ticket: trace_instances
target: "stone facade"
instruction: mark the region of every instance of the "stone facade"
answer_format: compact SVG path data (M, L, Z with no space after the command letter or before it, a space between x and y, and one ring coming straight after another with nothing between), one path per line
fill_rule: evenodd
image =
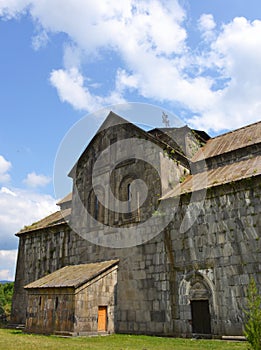
M181 145L183 135L188 153L184 152L184 148L167 141L169 136L165 136L156 129L149 134L114 115L110 115L82 155L71 172L73 179L72 212L69 224L62 220L37 225L19 233L19 251L12 312L13 322L22 323L26 320L26 304L31 305L24 289L25 285L59 269L64 266L91 263L119 258L114 316L111 331L122 333L148 334L192 337L194 333L216 336L242 334L243 315L249 278L254 277L259 288L261 284L261 232L260 205L261 187L260 136L250 136L251 130L259 130L261 123L242 131L249 136L245 145L241 135L236 148L228 141L242 132L236 131L219 139L210 139L200 132L193 132L194 137L189 134L172 130ZM116 142L132 139L134 149L143 148L143 155L131 156L122 141L122 149L118 148L106 153L107 148ZM86 316L93 307L97 316L97 305L101 302L94 300L81 309ZM142 182L135 182L138 178L148 185L148 196L141 202ZM93 324L80 328L80 332L97 330L97 318L93 317ZM126 228L134 229L132 237L123 236ZM94 164L102 153L101 166L94 170ZM94 172L96 179L102 176L103 181L97 185L91 176ZM129 186L134 180L135 186L131 189L132 201L128 198ZM152 217L151 224L139 228L139 224L146 222ZM68 201L61 204L61 210L68 210ZM205 158L197 152L202 144ZM216 147L215 142L221 144L224 149L218 154L220 147ZM164 221L163 230L156 230ZM120 201L111 201L113 195ZM130 211L124 209L133 205ZM119 121L115 128L115 118ZM153 146L158 151L152 153ZM122 160L117 162L120 153ZM204 182L204 174L208 175ZM92 192L95 186L96 194ZM150 159L150 163L143 160Z
M115 299L117 283L117 266L114 265L118 261L113 261L113 263L109 262L109 269L99 272L97 276L79 284L76 286L72 286L75 275L77 275L77 269L86 266L88 269L90 265L76 265L74 270L69 277L69 281L63 273L63 269L57 270L59 281L62 277L64 280L62 287L56 282L57 286L54 286L55 278L52 274L24 287L28 292L26 323L26 332L35 333L65 335L82 335L95 334L99 330L103 332L114 333ZM104 319L102 323L99 319L99 311L102 307L104 311ZM48 287L48 280L52 282ZM83 279L87 273L85 272Z
M49 289L33 290L28 291L27 313L26 322L26 330L31 333L53 334L64 334L73 333L74 329L74 309L75 299L74 290L71 288L47 288Z
M261 244L260 237L261 231L260 210L260 198L261 192L260 179L250 180L209 190L205 199L203 208L194 225L181 237L177 232L181 212L193 211L193 207L197 206L197 202L189 204L182 197L181 210L171 225L170 234L175 264L178 295L177 294L179 308L178 317L175 323L174 329L179 329L178 333L186 334L192 331L186 320L192 320L191 311L191 301L199 298L209 301L211 325L212 334L235 335L242 335L243 312L250 276L254 276L259 288L261 283ZM193 286L199 282L206 293L204 296L193 296Z

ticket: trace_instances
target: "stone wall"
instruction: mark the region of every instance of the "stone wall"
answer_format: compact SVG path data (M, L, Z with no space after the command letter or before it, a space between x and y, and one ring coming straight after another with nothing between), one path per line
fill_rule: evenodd
M117 294L117 266L101 274L93 280L77 288L43 288L27 289L26 331L32 333L52 334L75 335L79 335L94 334L98 332L98 310L99 306L105 306L107 309L106 331L112 334L115 330L114 328L115 322L114 322L116 310L115 303Z
M69 265L69 255L71 234L71 230L65 223L51 228L38 230L26 233L19 236L19 247L16 270L16 274L12 307L12 322L17 324L21 323L25 323L27 300L26 293L24 289L24 286L64 266Z
M179 232L186 211L188 220L192 220L192 212L201 204L197 200L191 203L189 196L182 196L173 220L163 232L145 244L125 249L113 249L95 245L85 240L65 226L58 226L52 230L41 230L21 235L17 270L18 276L16 283L13 310L13 317L25 322L26 301L23 286L65 265L85 263L119 258L117 305L117 311L115 321L115 331L125 333L140 333L190 336L192 332L191 301L200 298L207 298L209 303L212 333L216 335L237 335L242 334L243 307L250 276L254 276L260 288L261 282L261 252L260 177L218 187L209 190L202 209L195 222L186 232ZM167 213L175 203L170 200L165 202Z
M74 168L73 181L72 216L71 225L78 233L93 230L98 230L99 223L117 227L145 221L157 210L160 197L170 191L179 182L181 178L188 174L188 162L183 159L187 166L180 161L175 161L170 157L174 156L162 148L168 147L159 143L149 135L142 133L140 129L135 128L129 124L122 124L104 130L94 138L82 155ZM97 216L93 221L95 205L91 205L94 200L93 193L95 189L102 209ZM127 192L130 184L132 201L128 203ZM142 194L148 194L144 199ZM128 212L127 204L131 207ZM135 210L136 206L140 209Z
M75 311L74 307L75 305L75 297L73 288L44 288L40 289L28 290L28 298L27 311L26 326L25 330L31 333L52 334L54 333L67 334L74 331Z
M195 222L188 231L181 235L179 229L182 218L187 211L193 212L200 202L189 203L189 198L183 197L178 211L170 227L170 232L172 245L171 250L174 257L177 280L177 297L179 301L177 308L178 318L175 319L174 325L175 333L186 334L190 331L191 309L191 298L190 294L194 279L204 281L209 293L209 302L211 318L211 328L213 334L236 335L242 335L243 312L250 276L254 277L260 289L261 283L261 213L260 198L261 194L260 177L214 188L208 191L203 208Z
M114 333L115 329L116 306L115 302L117 299L117 267L100 275L94 280L77 289L75 293L75 321L74 332L78 334L93 333L98 332L98 310L99 306L105 306L107 310L106 332L110 333Z
M115 321L115 331L120 332L128 332L160 334L164 333L166 328L169 332L169 325L171 304L168 295L168 288L167 257L165 253L165 245L160 235L144 245L126 249L111 249L92 244L73 232L69 235L63 230L37 231L20 236L22 253L18 262L18 270L22 269L24 273L23 278L17 279L13 308L13 323L19 316L19 322L25 323L25 312L27 303L26 296L23 286L45 275L47 265L51 272L65 265L86 263L119 258L119 262L117 294L117 313ZM45 244L41 243L44 234ZM31 247L30 251L24 247ZM40 266L35 270L33 266ZM41 258L43 263L38 263ZM56 247L57 251L52 250ZM59 247L63 247L60 251Z

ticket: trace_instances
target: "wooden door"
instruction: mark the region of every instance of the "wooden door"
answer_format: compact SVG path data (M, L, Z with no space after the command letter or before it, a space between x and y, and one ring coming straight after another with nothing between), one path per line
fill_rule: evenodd
M192 332L198 334L211 334L211 325L209 309L209 304L208 300L195 300L191 301L192 322Z
M99 332L106 331L107 329L107 306L99 306L98 309L98 330Z

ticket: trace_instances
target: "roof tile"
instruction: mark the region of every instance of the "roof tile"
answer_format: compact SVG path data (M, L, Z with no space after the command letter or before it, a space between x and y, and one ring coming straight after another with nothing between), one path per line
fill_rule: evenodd
M200 149L200 150L194 157L191 161L195 162L233 151L237 149L244 148L248 146L256 144L261 143L261 121L256 123L252 124L233 131L227 133L213 138L209 140L204 147Z
M71 287L76 288L91 280L112 267L118 264L119 260L109 260L111 261L106 261L94 263L75 265L66 266L29 284L24 287L25 289L46 288L52 288Z

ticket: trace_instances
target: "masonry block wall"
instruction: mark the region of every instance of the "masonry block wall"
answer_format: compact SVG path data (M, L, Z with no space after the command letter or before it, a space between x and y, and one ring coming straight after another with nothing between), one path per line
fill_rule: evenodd
M98 323L99 307L104 307L106 311L103 330L111 333L115 333L115 321L117 309L115 304L117 300L117 268L114 269L102 274L97 278L75 290L75 312L74 333L83 335L90 333L94 333L98 331Z
M23 286L64 266L91 263L106 260L119 259L115 297L115 308L107 311L113 313L114 331L124 333L190 336L194 333L217 335L241 335L247 289L251 275L255 278L259 289L261 285L261 214L260 198L261 194L260 151L260 124L250 126L211 140L206 145L209 156L205 161L200 158L193 163L195 175L189 176L180 186L188 192L191 178L198 179L204 171L211 176L216 173L206 185L207 189L194 191L193 195L183 192L177 201L172 195L163 197L176 184L183 181L189 170L189 160L173 148L174 159L171 152L165 152L165 135L155 138L134 126L124 123L115 129L105 122L105 127L92 140L71 172L73 179L72 215L70 225L63 223L18 234L20 240L12 315L13 322L24 323L26 316L25 312L28 301ZM117 228L135 228L137 224L156 214L158 221L171 218L158 235L154 225L147 225L141 233L148 241L129 248L111 248L93 243L87 239L90 232L97 242L104 236L110 244ZM138 185L130 194L130 184L139 178L147 184L149 194L143 205L129 213L119 212L116 201L111 201L112 195L129 206L133 205L128 195L138 203L141 192ZM131 156L124 144L106 153L107 147L130 138L137 145L142 145L142 158L149 158L154 165ZM94 189L95 177L105 176L96 190L103 200L103 205L97 205ZM102 153L102 162L94 172L94 164ZM230 164L238 172L235 177L229 174ZM191 142L191 156L199 144ZM152 153L152 145L160 148L157 153ZM92 293L95 303L100 303L94 298L95 288ZM94 326L90 315L90 328ZM116 207L109 209L111 202ZM114 152L121 153L119 159Z
M40 290L38 289L28 291L27 300L27 312L26 325L25 329L33 333L49 334L58 333L65 330L69 333L74 331L75 309L74 311L75 301L75 297L73 288L63 288L62 290L57 288L44 288Z
M171 225L170 231L177 282L176 295L178 302L176 306L178 310L178 316L174 321L174 330L179 334L185 334L192 330L188 320L192 320L191 313L191 289L196 280L202 279L205 283L209 294L205 299L209 299L211 326L213 334L236 335L241 335L244 317L243 310L245 306L248 285L251 276L255 278L257 285L261 286L261 214L260 199L261 193L260 182L257 178L211 189L208 191L203 207L195 223L188 231L181 235L178 230L182 214L197 205L197 203L189 203L186 197L182 198L181 207Z
M17 262L15 284L15 290L12 305L12 322L17 323L25 323L27 302L26 291L24 290L24 286L60 268L69 264L69 255L71 234L71 230L65 223L52 228L37 230L23 234L19 238L19 250Z
M21 245L18 263L18 270L24 270L17 282L13 308L19 316L19 322L25 322L26 297L23 286L45 275L47 270L51 272L65 265L93 262L120 258L118 275L117 296L117 311L115 311L115 328L116 332L156 334L192 334L191 315L191 301L195 299L191 293L196 282L203 284L207 294L203 297L209 300L212 334L242 334L243 306L250 277L254 276L260 286L261 280L261 240L260 201L261 191L258 179L248 181L248 188L245 182L222 186L208 192L203 208L194 225L184 233L180 234L180 225L186 212L198 204L189 202L185 196L181 198L180 209L166 230L144 245L125 249L113 249L94 245L72 232L66 227L46 232L40 230L20 236Z

